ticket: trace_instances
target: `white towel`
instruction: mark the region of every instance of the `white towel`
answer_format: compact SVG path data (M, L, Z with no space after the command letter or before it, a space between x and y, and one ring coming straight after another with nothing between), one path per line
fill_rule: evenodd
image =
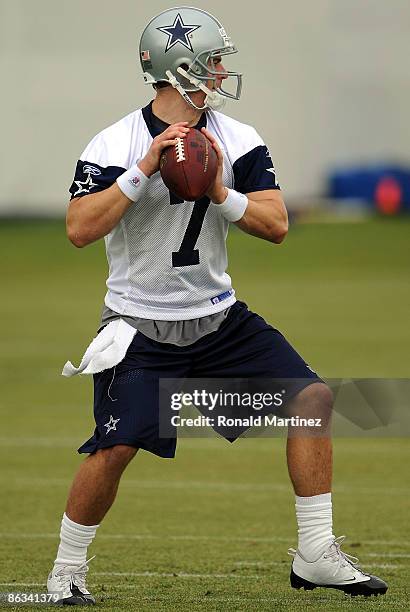
M75 367L70 361L66 362L62 371L62 375L66 377L70 377L79 373L86 374L93 374L113 367L123 360L128 349L137 331L137 330L122 319L116 319L110 323L95 337L86 350L79 366Z

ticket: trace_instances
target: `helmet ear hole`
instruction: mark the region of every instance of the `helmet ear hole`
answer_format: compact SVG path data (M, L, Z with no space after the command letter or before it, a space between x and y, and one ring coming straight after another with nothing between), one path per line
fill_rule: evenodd
M192 84L183 76L178 73L177 79L186 90L192 90ZM191 71L194 69L191 67L185 62L179 65L179 67L183 69L184 71L188 72L189 70Z
M189 65L185 62L181 64L180 67L181 68L187 72L189 72L188 71L197 75L200 75L202 71L200 66L198 64L194 63L192 63Z

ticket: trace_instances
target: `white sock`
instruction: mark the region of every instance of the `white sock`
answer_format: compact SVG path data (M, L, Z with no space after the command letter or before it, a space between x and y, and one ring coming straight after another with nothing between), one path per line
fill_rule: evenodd
M319 558L330 541L333 537L332 528L332 510L331 493L329 493L308 497L303 497L295 496L296 500L296 514L298 526L298 549L303 557L308 561L312 562Z
M96 531L99 525L89 526L81 525L73 521L64 513L61 524L60 537L60 543L55 561L55 565L59 564L70 565L79 565L86 561L87 549L95 537Z

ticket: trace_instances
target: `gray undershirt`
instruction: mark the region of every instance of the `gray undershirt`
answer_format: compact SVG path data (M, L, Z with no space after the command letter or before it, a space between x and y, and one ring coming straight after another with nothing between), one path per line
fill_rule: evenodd
M167 321L146 319L124 315L120 315L104 305L102 313L101 325L104 326L114 320L121 318L144 335L149 338L158 342L167 343L179 346L186 346L194 343L204 336L218 330L220 326L229 313L230 307L220 312L200 318L180 321Z

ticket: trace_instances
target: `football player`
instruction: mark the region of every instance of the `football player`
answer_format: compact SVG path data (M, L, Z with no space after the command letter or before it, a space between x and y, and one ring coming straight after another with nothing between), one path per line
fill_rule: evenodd
M300 416L314 414L323 422L322 435L295 435L290 427L287 448L288 469L295 493L298 539L291 570L292 587L310 589L320 586L363 595L386 593L385 582L362 571L341 548L342 539L333 536L331 495L332 449L329 430L332 402L331 391L278 331L236 298L227 269L226 236L231 222L245 232L279 245L288 233L287 214L269 151L256 130L220 112L225 100L241 97L242 75L226 70L225 63L237 50L220 21L202 9L182 7L166 10L151 20L142 34L139 52L144 81L155 89L155 99L99 133L86 147L77 164L67 216L67 237L79 248L104 237L109 267L109 274L100 330L77 369L68 362L63 372L66 376L81 372L94 374L95 433L78 450L88 454L74 479L61 524L61 540L48 583L49 592L58 593L61 605L94 604L95 600L86 587L87 553L98 527L114 501L122 472L140 448L165 458L175 456L176 439L159 436L158 384L159 378L245 378L288 379L287 396L291 412ZM195 203L183 201L167 190L158 171L161 152L192 129L200 130L213 145L219 159L218 175L206 195Z

